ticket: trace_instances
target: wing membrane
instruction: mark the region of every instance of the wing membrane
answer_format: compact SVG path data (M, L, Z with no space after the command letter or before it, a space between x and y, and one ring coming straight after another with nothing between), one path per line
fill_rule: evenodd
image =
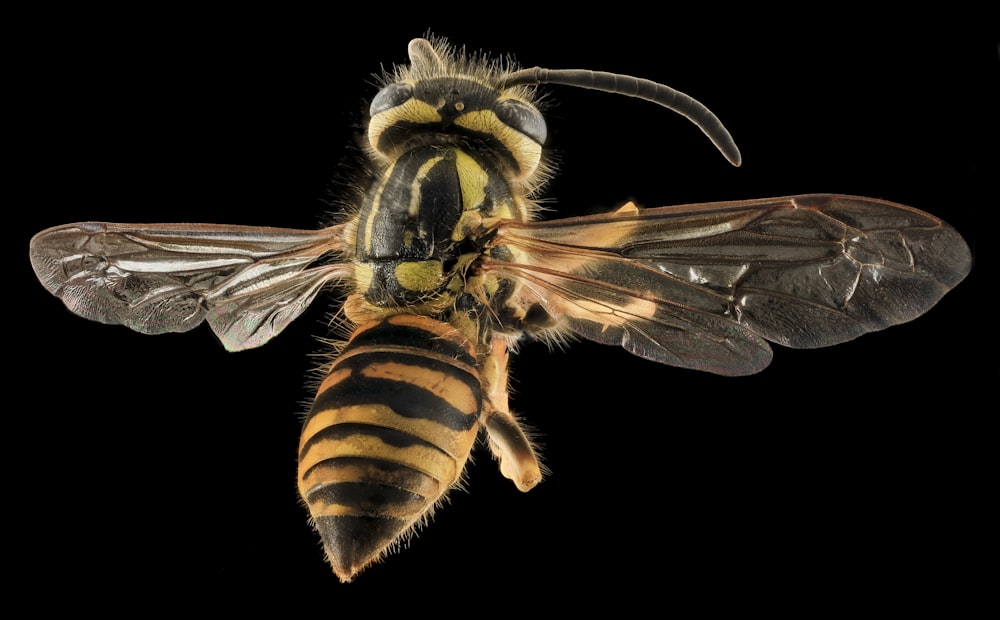
M38 234L31 240L30 255L34 271L43 285L77 315L103 323L124 325L142 333L153 334L188 331L206 320L229 351L257 347L281 331L308 306L325 283L350 277L349 265L338 263L309 267L323 255L341 252L342 226L315 231L259 227L200 224L118 224L91 222L54 227Z
M489 268L503 277L517 280L522 286L521 296L529 305L538 304L559 321L559 327L596 342L621 346L632 353L657 362L723 374L747 374L763 370L771 360L771 349L765 340L726 317L724 299L706 290L677 285L649 268L621 259L592 257L575 272L548 269L526 264L489 262ZM581 260L578 255L566 260Z
M641 211L630 206L614 213L545 222L521 223L505 221L497 225L495 244L510 246L516 258L512 263L487 262L486 267L525 284L528 303L538 303L572 332L599 342L613 342L651 360L725 374L748 374L762 369L771 359L765 340L796 348L826 347L920 316L966 276L971 266L970 250L954 229L930 215L905 206L875 199L833 195L808 195L762 200L666 207Z

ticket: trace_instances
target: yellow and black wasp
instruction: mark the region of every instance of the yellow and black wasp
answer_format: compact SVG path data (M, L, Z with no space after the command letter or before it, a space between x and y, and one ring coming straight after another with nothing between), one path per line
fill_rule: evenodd
M739 150L716 116L692 98L655 82L622 75L576 70L516 69L451 50L445 43L416 39L409 46L410 62L387 77L371 103L366 145L376 172L358 208L331 227L314 231L210 224L117 224L88 222L49 228L33 238L30 253L35 272L47 288L83 317L148 333L183 332L206 321L229 351L264 345L304 311L324 288L333 284L349 290L338 319L351 335L328 366L304 425L299 450L298 484L335 573L346 582L407 537L458 482L481 428L504 474L525 492L540 482L543 472L536 451L508 404L508 354L525 335L556 343L577 337L614 345L655 362L727 375L754 374L769 365L772 343L803 348L828 346L918 317L965 277L972 265L969 249L956 231L937 218L909 207L876 199L826 194L645 209L629 203L607 214L541 221L535 200L550 171L545 158L546 123L533 98L537 85L562 84L639 97L682 114L697 125L733 165L740 163Z

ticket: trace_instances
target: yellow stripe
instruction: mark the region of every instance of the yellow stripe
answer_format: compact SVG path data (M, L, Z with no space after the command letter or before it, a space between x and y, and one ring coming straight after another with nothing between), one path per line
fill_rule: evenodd
M489 177L485 170L471 157L460 149L454 149L456 156L456 168L461 188L463 201L463 211L477 210L485 201L485 191L489 181Z
M456 379L449 373L437 371L416 365L411 365L394 362L387 362L367 365L361 372L362 376L371 378L386 379L410 384L423 389L448 402L451 406L467 415L477 415L479 411L479 406L476 395L466 382Z
M432 170L444 157L438 156L426 160L418 169L412 180L410 203L408 207L408 214L415 219L419 214L419 208L422 201L422 195L420 190L424 181Z
M367 510L359 510L358 507L340 504L331 504L317 501L309 503L310 512L313 518L325 516L371 516ZM393 504L383 506L378 516L385 518L395 518L405 520L414 520L431 506L433 500L409 505L400 506ZM402 531L410 526L399 529ZM408 506L411 510L405 510Z
M394 271L395 278L400 285L408 291L432 291L439 287L443 279L442 263L438 260L430 260L426 261L409 261L398 264Z
M338 369L335 367L333 371L324 379L317 391L317 397L331 387L336 384L349 377L352 373L351 369Z
M506 150L513 156L519 167L517 178L525 179L535 172L541 160L542 154L542 147L533 140L499 120L492 110L479 110L464 114L455 120L455 125L474 131L490 135L503 145Z
M384 405L353 405L321 411L312 416L303 430L300 443L300 451L313 436L329 427L344 423L360 423L394 429L409 434L435 446L455 459L464 459L470 450L478 431L478 423L466 431L453 431L431 420L419 418L407 418L399 415ZM303 460L302 472L316 462L306 465Z
M368 213L368 218L365 224L365 229L362 237L364 249L367 251L371 249L371 242L376 220L378 219L378 212L381 206L381 199L387 181L390 177L396 166L396 161L386 169L382 177L371 203L371 208Z
M306 454L302 455L299 466L301 471L307 471L311 467L324 460L332 458L355 457L380 459L390 462L403 464L443 482L449 488L459 477L464 461L457 463L454 458L430 446L419 446L400 447L387 444L377 437L359 433L338 439L324 439L312 444Z
M375 274L368 263L354 262L354 270L355 290L356 290L362 293L367 293L371 287L374 275Z
M402 489L433 501L448 489L441 482L429 476L413 474L399 475L375 469L369 462L326 461L308 470L308 475L302 478L299 485L303 495L321 485L343 482L356 482L377 480L378 483Z
M379 139L384 131L400 122L421 123L429 124L441 122L441 116L437 109L418 99L410 99L402 104L380 113L370 119L368 130L368 139L371 146L376 149L380 148ZM400 148L396 145L395 150L381 153L386 156L393 157Z

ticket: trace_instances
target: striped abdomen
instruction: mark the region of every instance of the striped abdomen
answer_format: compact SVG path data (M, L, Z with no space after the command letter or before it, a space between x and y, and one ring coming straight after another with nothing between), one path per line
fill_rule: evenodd
M477 435L482 396L474 348L465 336L447 324L424 316L398 315L359 328L322 383L304 424L299 451L299 490L309 508L333 569L343 581L348 581L422 521L447 490L458 482Z

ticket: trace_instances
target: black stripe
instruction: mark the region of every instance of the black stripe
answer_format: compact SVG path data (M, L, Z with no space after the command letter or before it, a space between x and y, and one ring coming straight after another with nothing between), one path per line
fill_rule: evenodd
M444 374L466 384L472 392L478 396L480 392L480 381L478 375L471 371L448 361L426 356L416 351L412 353L405 351L375 351L360 351L349 357L336 361L332 370L351 369L353 374L357 375L367 367L371 365L382 364L401 364L426 369Z
M335 571L342 576L352 576L373 560L395 539L407 530L407 521L398 518L343 515L339 516L319 516L315 518L315 525L328 551L330 561Z
M363 423L342 423L329 426L315 434L310 441L322 439L341 440L354 435L365 435L377 438L388 445L399 448L406 448L416 446L428 447L437 450L436 446L420 438L406 432L390 428Z
M388 485L418 493L415 489L433 490L432 495L436 496L440 491L439 481L407 465L377 458L352 456L326 459L315 464L300 475L303 480L307 479L318 469L326 470L326 479L338 478L338 470L350 469L355 477L353 482Z
M360 355L355 355L335 363L334 371L349 369L351 374L328 388L318 395L305 421L322 411L355 405L384 405L403 417L432 420L452 430L463 431L472 428L477 418L481 404L481 388L478 377L463 369L439 360L419 355L395 352L371 352ZM365 377L360 373L371 364L399 363L440 372L465 384L475 399L476 410L467 412L458 409L445 400L419 385L396 380Z
M356 259L363 262L386 260L442 260L452 257L454 244L451 240L453 229L463 211L460 179L457 170L454 151L430 147L409 150L396 161L387 178L383 177L369 193L362 210L373 221L364 223L372 232L367 247L363 247L364 239L359 238ZM416 195L420 200L415 214L411 209ZM424 169L428 162L438 160L428 169ZM376 206L372 201L376 196L378 201Z
M345 351L367 346L393 345L410 347L431 352L454 359L470 366L475 366L476 360L467 350L464 346L442 337L426 329L407 325L400 325L384 321L355 335Z
M464 412L456 408L445 400L418 386L404 382L392 380L361 377L355 374L333 385L317 397L306 421L319 412L351 406L366 405L372 406L379 405L387 407L400 416L411 419L423 419L432 421L454 431L466 431L472 428L477 421L479 411L471 412Z
M311 504L318 502L347 506L365 515L378 516L385 513L387 507L406 507L406 512L417 512L427 504L427 500L421 496L402 489L384 485L350 482L341 482L321 486L308 492L306 501Z

